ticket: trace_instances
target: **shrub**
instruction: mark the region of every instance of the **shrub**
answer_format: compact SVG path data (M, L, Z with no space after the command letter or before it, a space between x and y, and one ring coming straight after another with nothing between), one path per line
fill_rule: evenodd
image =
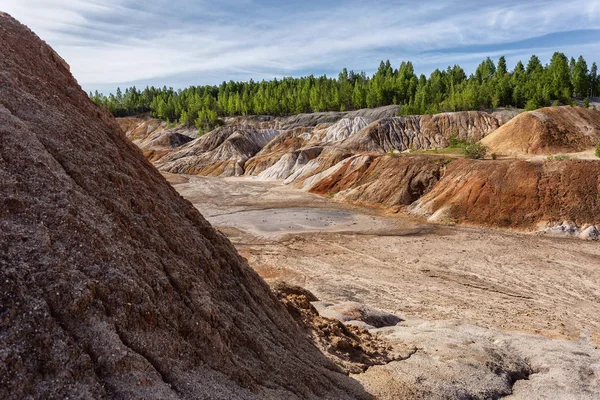
M496 153L492 153L491 156L493 160L496 160L497 158L497 154Z
M484 158L487 152L487 147L480 143L476 142L474 143L470 143L465 146L463 151L466 158L473 159L480 159Z
M590 107L590 103L589 98L586 97L583 102L583 106L584 108L588 108Z
M555 155L553 156L551 155L547 157L547 160L550 161L559 161L570 160L571 158L570 156L562 154L558 154L560 155Z
M596 149L595 153L596 157L600 158L600 142L599 142Z
M528 100L525 106L525 110L527 111L531 111L540 108L538 104L535 100L536 99L532 99Z
M448 147L453 148L464 148L466 147L468 143L464 140L462 140L458 139L458 132L455 128L448 140Z

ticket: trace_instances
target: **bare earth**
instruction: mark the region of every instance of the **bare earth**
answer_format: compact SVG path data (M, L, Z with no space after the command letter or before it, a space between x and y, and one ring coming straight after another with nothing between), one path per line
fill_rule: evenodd
M572 368L578 378L568 378L569 374L561 369L553 378L551 373L515 384L515 398L548 394L548 382L559 382L556 377L584 382L572 398L595 398L600 392L600 358L595 348L600 340L600 244L592 242L543 236L539 234L426 224L397 215L349 206L280 185L242 178L212 178L165 175L180 194L191 201L209 221L226 234L249 263L265 280L281 280L305 287L321 300L336 303L352 301L399 315L404 319L403 330L382 331L390 340L402 343L419 340L424 348L444 345L445 352L454 347L452 335L457 335L457 326L461 326L458 343L474 335L491 343L507 343L533 367L533 373L552 370L549 354L560 354L561 364L567 359L560 349L566 348L577 366ZM370 371L358 378L372 393L383 399L407 394L393 390L393 385L381 377L386 375ZM406 380L407 373L396 370L390 376L401 377ZM421 367L427 363L412 356ZM393 363L381 368L399 368ZM434 339L426 335L436 329ZM547 340L542 337L572 341Z
M174 180L175 188L228 236L253 267L266 279L279 278L303 286L325 301L355 301L408 317L431 320L450 319L467 319L485 327L542 334L546 336L573 339L590 334L596 344L600 342L600 247L597 243L496 230L421 224L398 217L375 216L373 210L354 208L280 185L240 178L183 177L192 182L178 184Z

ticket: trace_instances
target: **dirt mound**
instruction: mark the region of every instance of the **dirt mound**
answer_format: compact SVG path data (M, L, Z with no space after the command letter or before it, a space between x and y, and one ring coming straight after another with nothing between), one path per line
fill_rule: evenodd
M352 153L346 150L333 147L325 147L318 156L310 161L300 168L294 171L284 180L284 184L293 184L294 186L306 188L311 186L311 183L306 181L314 177L313 181L318 179L316 176L320 174L325 174L326 171L352 155Z
M166 123L150 118L123 118L118 121L128 137L141 148L146 156L163 172L216 176L258 176L264 180L282 180L295 181L297 176L307 178L312 174L323 171L322 165L333 166L319 156L321 148L325 154L344 153L348 155L364 152L382 153L391 150L426 149L447 147L449 137L455 136L459 139L478 140L498 127L518 112L511 110L446 113L434 115L395 117L397 106L366 109L349 112L335 112L302 114L286 117L254 116L227 118L225 125L186 145L190 137L195 137L196 131L180 127L168 128Z
M312 137L311 133L313 129L308 127L296 128L283 131L266 145L253 157L244 164L245 174L251 176L260 174L267 169L273 166L283 157L297 151L310 144Z
M167 123L157 119L149 118L137 118L117 118L117 122L127 137L133 142L141 148L144 154L151 162L155 162L166 155L170 153L175 149L193 140L197 135L197 130L181 126L174 128L168 128Z
M387 118L395 116L400 106L393 105L370 109L363 109L347 112L330 112L302 113L285 117L280 117L265 115L234 117L226 118L225 121L228 125L235 125L265 129L279 129L284 130L309 127L314 128L321 126L327 126L335 123L339 121L343 118L353 119L358 117L367 119L372 121L383 118Z
M305 188L314 193L331 196L345 201L379 207L383 206L388 207L404 205L409 205L429 191L438 181L444 167L450 160L444 157L422 156L357 155L344 160L327 170L308 179L305 183Z
M600 161L561 161L537 163L522 161L488 161L456 160L449 164L443 177L430 192L417 201L410 208L413 213L427 217L433 221L449 221L473 223L506 227L534 227L542 222L550 224L571 221L581 226L600 223Z
M372 308L363 304L356 302L345 302L336 304L327 302L314 302L312 303L322 317L334 318L343 322L348 325L359 326L369 329L379 328L397 325L402 319L396 315Z
M491 152L510 155L535 154L553 154L575 152L586 150L596 146L600 138L600 111L578 107L549 107L521 114L482 140L482 143L489 147Z
M338 319L322 317L317 310L311 303L319 301L312 293L300 287L288 285L282 282L278 282L273 289L276 295L283 303L294 318L311 336L318 347L343 369L350 373L357 373L364 372L369 366L385 364L396 359L388 345L383 341L371 335L368 330L350 325L346 325Z
M343 147L357 151L369 151L386 152L392 150L404 151L411 149L416 150L448 147L448 139L455 135L457 139L470 140L479 140L502 125L502 120L489 113L473 111L466 112L445 113L433 115L408 116L380 119L368 126L360 132L351 136L343 142Z
M326 129L325 138L325 142L331 142L344 140L363 129L373 121L366 119L362 117L356 117L354 118L344 118L339 121Z
M305 167L311 161L319 156L324 148L321 147L312 147L300 150L285 154L272 166L268 168L258 175L258 179L271 180L282 180L287 178L295 172Z
M5 14L0 14L0 154L0 397L4 399L39 398L217 399L256 398L345 398L366 397L360 386L344 375L312 345L265 283L251 270L226 238L213 229L187 200L183 200L122 133L112 116L89 100L56 53L23 26Z
M280 131L267 129L258 129L235 126L226 126L215 130L188 144L161 159L156 165L162 171L173 173L194 174L209 176L236 176L243 175L245 162L256 154L275 137L279 135Z

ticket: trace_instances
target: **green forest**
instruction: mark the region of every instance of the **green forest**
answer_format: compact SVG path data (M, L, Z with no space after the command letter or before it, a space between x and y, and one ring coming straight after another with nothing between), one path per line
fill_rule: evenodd
M574 98L588 98L600 93L596 62L589 66L583 57L569 59L565 54L557 52L545 66L536 55L532 56L526 65L519 61L511 71L507 68L505 56L495 63L489 58L482 62L469 77L458 64L445 70L435 69L428 78L423 74L416 76L412 62L402 62L397 70L388 62L381 62L377 71L373 76L344 69L335 79L326 76L276 79L271 81L225 82L218 86L194 86L181 90L147 87L143 91L133 87L106 96L97 92L89 95L95 102L105 107L115 116L130 116L149 112L154 117L191 126L195 125L202 133L222 124L222 117L265 114L276 116L323 111L345 111L396 104L401 106L399 114L429 114L447 111L476 110L503 107L525 108L529 110L555 104L571 104Z

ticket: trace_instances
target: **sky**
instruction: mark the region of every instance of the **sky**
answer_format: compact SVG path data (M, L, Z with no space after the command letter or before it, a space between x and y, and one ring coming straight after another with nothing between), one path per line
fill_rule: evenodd
M469 74L488 56L495 60L504 54L511 69L518 60L526 62L533 53L547 63L554 51L564 52L568 57L583 55L589 64L600 59L600 0L457 1L441 0L401 1L251 0L0 0L0 9L24 23L48 43L70 64L72 73L86 91L114 92L117 87L171 86L177 89L194 85L217 84L228 80L270 79L287 76L326 75L336 76L342 68L373 74L381 60L389 59L396 69L404 59L412 61L417 73L428 74L435 69L459 63Z

